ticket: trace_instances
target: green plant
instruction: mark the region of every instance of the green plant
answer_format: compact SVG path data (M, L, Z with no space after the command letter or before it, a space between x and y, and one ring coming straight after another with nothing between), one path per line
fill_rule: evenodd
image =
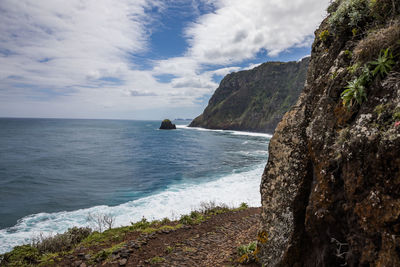
M6 253L3 255L4 257L1 263L6 265L5 266L11 265L9 266L25 266L35 264L37 264L39 260L40 256L39 250L36 248L30 245L24 245L22 246L18 246L14 248L11 252Z
M254 241L246 245L242 245L237 248L237 252L239 257L238 262L241 263L247 263L254 262L256 258L257 248L257 241Z
M147 228L151 226L151 223L147 221L147 219L143 217L141 220L135 223L131 223L133 230L142 230Z
M366 88L371 82L378 74L382 77L386 76L390 71L395 63L393 54L390 52L389 48L382 50L381 51L377 60L368 62L362 69L361 75L349 82L345 89L341 94L341 97L343 101L343 105L350 107L355 103L361 105L363 101L367 99ZM359 63L358 63L348 68L351 73L355 73L358 69ZM370 67L375 67L371 72Z
M359 104L361 104L367 97L366 98L365 86L362 84L361 79L357 78L349 82L345 89L341 94L341 97L343 101L343 105L347 106L345 107L350 107L354 105L354 100Z
M197 224L205 220L204 215L201 213L196 211L192 211L190 215L185 215L181 216L181 217L179 221L180 223L189 225L192 224Z
M242 202L239 207L239 209L247 209L249 207L247 203L243 202Z
M360 76L356 78L349 82L345 89L341 94L341 97L343 101L343 105L344 105L349 108L356 102L357 104L361 105L363 101L367 99L366 91L366 87L371 81L371 74L368 65L365 65L362 70L362 72Z
M400 119L400 111L396 112L395 112L392 117L394 117L392 118L396 121L399 121Z
M347 68L348 71L352 74L356 73L359 68L360 68L361 64L358 62L348 67Z
M384 106L386 105L381 104L377 105L374 109L374 112L379 116L382 114L386 107Z
M162 225L170 223L172 221L168 218L166 217L162 219L161 222Z
M338 73L337 71L334 71L329 77L330 80L333 80L337 77Z
M345 50L344 53L349 59L351 59L353 55L353 53L349 50Z
M167 254L173 253L171 252L175 249L173 247L169 246L167 246L166 249L165 248Z
M156 264L164 262L165 260L164 258L157 256L154 257L149 260L150 264Z
M390 72L392 68L395 63L393 54L388 47L387 49L381 50L381 51L377 60L369 62L372 66L375 66L375 68L372 72L372 73L375 77L378 73L381 77L384 77Z
M327 40L329 36L329 30L325 30L323 31L319 34L319 38L321 41L325 43Z

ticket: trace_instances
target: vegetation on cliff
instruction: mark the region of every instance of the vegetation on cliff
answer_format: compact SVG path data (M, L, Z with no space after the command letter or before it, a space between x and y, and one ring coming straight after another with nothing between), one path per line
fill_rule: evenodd
M260 238L265 237L258 245L260 262L267 266L400 266L400 86L400 2L392 0L343 0L332 2L328 10L328 16L315 33L310 65L307 76L307 85L294 106L283 118L270 142L268 163L263 175L261 187L262 201L262 228L259 233Z
M211 98L203 114L194 119L190 125L192 127L201 127L213 129L223 129L255 131L272 133L285 112L289 110L296 100L304 86L309 59L308 57L298 62L290 62L286 63L278 62L271 62L265 63L251 70L228 74L222 81Z

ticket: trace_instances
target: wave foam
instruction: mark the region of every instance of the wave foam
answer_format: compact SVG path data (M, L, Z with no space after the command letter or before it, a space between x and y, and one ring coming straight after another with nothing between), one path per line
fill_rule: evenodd
M252 132L240 131L228 130L210 129L198 127L190 127L187 125L176 125L177 128L183 129L196 130L203 131L207 131L220 132L229 133L233 135L243 135L248 136L261 137L272 138L272 136L271 134L263 133Z
M224 203L231 206L237 206L244 201L250 206L260 206L259 186L264 166L264 164L257 166L253 170L236 173L232 173L217 180L199 184L181 184L172 186L164 191L153 195L112 207L108 206L99 206L67 212L47 213L41 213L28 216L20 219L16 225L12 227L0 230L0 253L4 253L11 250L14 246L29 243L31 239L41 233L46 236L52 234L65 232L69 228L76 226L81 227L90 225L86 219L89 213L94 214L110 214L115 216L116 222L115 226L123 226L139 220L144 217L150 220L167 217L174 219L199 207L202 202L213 201L217 203Z

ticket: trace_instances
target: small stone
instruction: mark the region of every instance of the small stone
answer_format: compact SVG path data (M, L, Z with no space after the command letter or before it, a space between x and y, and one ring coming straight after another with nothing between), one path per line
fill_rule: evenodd
M74 264L74 266L79 267L82 263L82 261L75 261Z
M121 258L128 258L130 254L128 252L124 252L120 254L119 254Z
M86 263L83 262L80 266L81 267L87 267Z
M125 259L121 259L119 262L120 267L121 266L125 266L127 262L127 259L123 258Z

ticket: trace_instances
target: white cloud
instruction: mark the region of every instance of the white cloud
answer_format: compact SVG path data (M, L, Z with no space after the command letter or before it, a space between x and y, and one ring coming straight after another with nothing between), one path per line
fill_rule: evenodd
M39 1L21 0L17 1L3 0L1 4L0 31L2 35L0 42L1 51L9 51L7 56L0 57L1 66L8 66L0 69L0 78L3 79L16 73L24 78L24 82L39 84L43 86L51 86L60 87L77 84L92 84L93 80L102 76L111 76L120 74L129 69L130 63L127 59L128 53L135 53L146 49L146 32L142 20L145 15L144 9L148 5L145 0L135 0L134 2L105 0L99 1L87 1L71 0L67 1L55 0L43 0Z
M198 62L209 64L230 64L253 58L257 52L263 49L272 57L287 49L294 46L303 46L310 45L310 36L323 18L325 9L330 1L326 0L253 0L249 1L237 0L219 0L216 11L201 17L186 30L186 35L189 39L191 46L187 54Z
M310 45L313 32L322 19L329 0L207 0L191 1L192 12L198 15L197 19L186 27L183 33L189 44L187 50L179 57L153 61L154 68L150 70L140 70L141 64L134 56L150 49L149 38L157 19L173 5L177 5L187 0L67 0L0 0L0 116L31 114L42 116L48 111L50 116L102 117L129 116L137 110L170 107L172 102L177 107L189 107L205 94L211 94L217 86L213 78L241 69L236 66L245 60L253 59L258 52L264 51L273 57L290 48ZM157 81L157 75L170 74L174 77L168 84ZM158 8L159 12L148 12L149 8Z

